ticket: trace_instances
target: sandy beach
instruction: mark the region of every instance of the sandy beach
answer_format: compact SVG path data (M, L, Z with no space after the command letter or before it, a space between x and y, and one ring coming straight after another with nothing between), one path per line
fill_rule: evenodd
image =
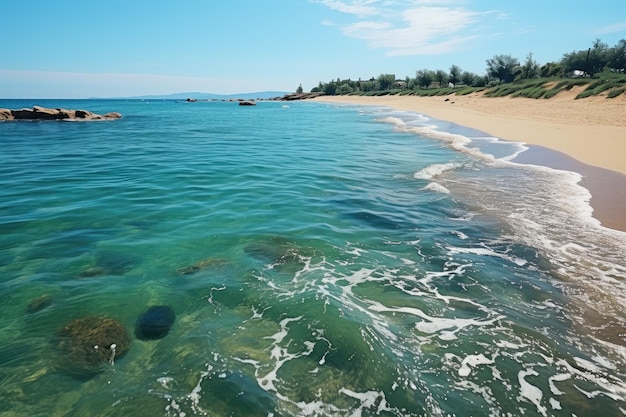
M394 96L369 97L361 96L324 96L314 100L333 103L386 106L399 110L413 111L438 119L473 128L502 139L523 142L532 148L518 158L518 162L533 163L578 172L583 175L582 185L591 191L594 215L604 226L626 231L626 167L626 94L610 100L600 96L574 100L580 89L575 88L547 100L508 97L488 98L476 93L465 96L438 96L434 97Z

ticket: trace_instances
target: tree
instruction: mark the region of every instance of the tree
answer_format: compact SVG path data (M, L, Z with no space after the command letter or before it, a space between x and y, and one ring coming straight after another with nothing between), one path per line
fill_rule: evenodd
M395 75L393 74L380 74L378 78L377 77L377 82L380 90L389 90L395 81Z
M337 90L337 93L343 95L351 93L354 91L352 87L347 83L343 83L345 84L340 85Z
M300 84L297 89L296 92L296 93L301 94L303 91L302 85Z
M585 75L592 76L602 71L608 65L610 58L609 46L597 39L594 42L592 47L586 50L576 51L564 55L561 62L565 73L571 73L575 71L583 71Z
M562 67L565 74L571 74L577 71L582 71L586 76L587 56L589 52L590 54L590 50L586 51L574 51L570 53L564 54L562 59L560 63Z
M462 83L468 86L470 86L472 85L474 80L475 74L472 73L468 71L463 71L461 75L460 79Z
M563 77L563 68L561 64L553 62L549 62L540 67L540 76L546 78L559 77Z
M415 81L408 76L405 77L405 82L406 88L411 90L414 89L415 83Z
M444 87L444 84L447 80L447 73L442 70L437 70L434 75L434 79L438 82L440 88Z
M374 91L376 82L374 78L369 79L371 80L361 81L360 82L360 90L363 92Z
M488 81L488 77L486 76L481 76L475 75L474 79L472 83L472 87L484 87L487 85Z
M461 80L461 75L462 71L460 67L456 65L451 65L448 79L449 83L452 83L456 88L456 84Z
M467 71L463 71L460 79L463 84L468 86L477 87L484 87L486 84L486 80L484 76L480 76L474 73Z
M537 78L540 74L540 67L538 63L533 59L533 55L532 52L527 55L523 65L521 66L520 71L518 77L520 79L530 79Z
M488 76L498 79L500 83L513 81L516 68L519 67L519 61L515 58L509 55L497 55L486 61L487 65L487 72Z
M596 39L594 42L589 54L587 65L587 71L591 77L592 76L603 71L608 64L610 58L609 49L608 45L600 41L600 39Z
M426 89L431 85L434 79L434 73L430 70L424 69L416 72L416 82L419 87Z
M325 84L322 90L325 94L331 95L335 95L336 93L337 85L335 82L331 82L326 84Z
M609 57L608 66L617 72L625 73L626 67L626 39L621 39L611 51L610 50Z

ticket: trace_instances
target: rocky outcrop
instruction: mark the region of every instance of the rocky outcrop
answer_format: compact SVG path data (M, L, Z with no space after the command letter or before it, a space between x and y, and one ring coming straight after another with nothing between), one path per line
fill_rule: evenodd
M0 109L0 120L9 120L13 119L13 117L10 109Z
M272 100L285 101L291 101L309 99L325 95L325 93L321 92L311 92L309 93L294 93L285 95L281 97L278 97Z
M53 109L39 106L35 106L31 109L22 109L16 110L0 109L0 120L79 120L83 121L96 120L105 120L118 119L122 117L120 113L113 112L101 115L85 110L70 110L59 108Z

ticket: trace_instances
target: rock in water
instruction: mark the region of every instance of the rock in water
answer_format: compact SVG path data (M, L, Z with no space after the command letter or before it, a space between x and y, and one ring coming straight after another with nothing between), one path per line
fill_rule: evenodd
M120 113L115 112L111 112L104 115L97 114L84 110L72 110L57 108L56 109L46 108L39 106L35 106L31 109L18 109L14 110L6 109L0 109L0 120L105 120L118 119L122 117Z
M168 306L152 306L139 316L135 330L136 337L141 340L153 340L162 338L167 335L175 320L175 312Z
M114 359L126 354L130 344L130 337L124 325L120 322L112 318L100 316L89 316L69 322L58 332L59 340L58 346L61 354L61 364L65 370L73 374L80 374L91 373L99 371L104 363L113 363Z
M177 269L175 272L179 275L191 275L206 269L211 268L224 268L228 266L228 261L223 259L215 258L207 258L196 263L192 265L185 266Z
M48 295L44 295L31 300L28 304L26 309L27 313L33 313L37 312L46 308L52 304L52 296Z

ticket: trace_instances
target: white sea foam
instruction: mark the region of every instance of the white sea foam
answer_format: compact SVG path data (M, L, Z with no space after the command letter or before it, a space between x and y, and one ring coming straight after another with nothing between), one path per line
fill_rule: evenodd
M449 194L450 192L447 188L440 184L435 182L432 182L427 185L420 190L424 190L431 191L443 194Z
M550 389L552 393L552 394L557 396L565 394L563 391L559 390L555 384L555 382L562 382L571 379L572 375L568 373L561 373L563 374L558 374L551 376L548 380Z
M415 324L415 328L422 333L431 334L438 334L438 337L443 340L452 340L457 338L456 333L465 328L473 326L484 326L493 325L498 318L493 318L484 320L476 319L446 318L434 317L425 313L421 310L417 308L407 307L387 307L379 303L372 303L369 308L374 311L381 312L403 313L413 315L423 319Z
M490 136L486 137L471 137L455 133L448 132L441 130L437 122L418 113L415 113L408 117L407 114L400 114L397 116L388 116L377 120L383 122L393 124L396 130L416 134L422 137L425 137L446 142L451 148L485 161L509 161L514 159L520 154L529 148L522 142L503 141L499 138ZM481 150L481 143L491 147L496 146L501 148L499 153L504 154L496 157L491 153ZM414 117L419 116L409 124L404 120L410 117Z
M423 137L445 141L453 148L460 151L473 154L486 158L491 159L488 155L483 154L476 150L467 147L472 141L468 137L461 135L438 130L436 124L424 124L417 126L410 126L400 117L389 116L378 120L382 122L393 124L398 131L416 134Z
M476 355L469 355L464 358L461 364L461 366L458 372L459 376L466 377L470 375L472 368L475 368L481 365L487 365L495 363L493 359L489 359L482 354Z
M504 259L513 263L519 266L524 266L529 262L526 260L509 254L497 252L495 250L484 247L474 248L469 248L457 247L449 246L447 249L449 254L453 255L458 254L473 254L477 255L484 256L496 257Z
M364 409L370 409L375 408L375 414L379 415L382 412L393 411L391 408L387 407L387 403L384 392L373 391L363 392L359 393L346 388L341 388L340 393L360 401L361 402L357 409L352 412L351 416L361 416ZM378 405L376 406L377 401Z
M314 349L315 343L305 342L306 350L294 353L289 353L288 348L280 344L288 333L288 325L292 322L296 322L302 319L302 315L298 317L283 319L280 323L281 330L270 336L264 337L273 341L270 350L270 355L274 361L274 367L262 377L257 377L257 381L260 387L268 391L279 392L276 383L279 379L277 374L279 370L285 363L303 356L308 356ZM257 367L257 373L259 371Z
M530 384L525 378L529 376L537 376L539 375L533 368L521 371L518 374L518 380L520 388L520 395L519 400L527 400L536 406L537 412L544 416L547 416L547 408L541 404L543 396L542 392L539 388L534 385Z
M462 240L466 240L470 238L467 235L460 231L453 231L450 233L452 233L457 236Z
M502 221L505 232L504 240L534 249L539 257L549 262L555 279L549 282L561 288L571 301L565 309L553 301L542 301L533 307L571 316L578 329L590 330L584 321L586 309L593 312L588 316L601 318L600 324L594 323L597 344L593 347L589 346L589 359L577 358L578 368L562 373L557 373L550 381L550 387L554 395L560 392L557 387L558 382L571 378L588 380L601 387L601 393L612 398L625 398L622 383L605 377L626 364L626 349L603 339L604 326L610 330L626 325L626 312L622 301L626 294L626 233L603 228L593 216L593 210L590 204L591 193L580 185L581 174L545 167L511 162L528 147L522 142L504 142L492 137L469 137L440 131L435 121L407 123L402 115L394 115L380 120L395 125L393 129L447 142L449 147L476 159L477 163L454 166L450 163L429 166L415 173L414 178L434 181L422 189L427 191L444 190L467 203L480 213L485 213ZM455 259L462 254L503 259L520 268L528 267L529 260L497 245L487 243L476 247L459 247L444 245L448 252ZM558 400L544 398L539 388L529 382L537 374L531 369L519 373L520 399L534 404L539 414L546 415L549 406L554 410L562 408ZM432 319L421 310L405 310L401 312L422 318L415 328L428 334L436 334L440 339L453 338L458 330L449 319ZM440 298L437 288L428 282L437 276L432 275L422 280L426 287L402 290L420 297L426 296ZM519 355L523 355L526 345L501 341L498 348L519 350ZM555 357L544 356L546 364L554 365ZM600 390L584 393L591 397L599 395ZM391 311L395 308L372 306L382 311ZM468 366L461 368L463 375L472 369ZM457 170L454 176L442 175Z
M483 137L472 137L472 141L478 144L480 148L495 148L493 152L498 151L498 154L504 154L500 156L494 156L496 161L510 161L529 149L525 143L512 141L504 141L499 138L491 136L487 136Z
M453 162L449 162L451 163L434 164L426 167L414 173L413 176L416 179L424 179L429 180L434 178L446 172L451 171L458 168L462 166L461 164Z
M626 311L620 299L626 298L626 233L602 227L597 219L593 218L593 210L590 205L591 193L579 184L581 178L580 174L532 165L523 165L500 161L491 167L497 171L491 173L490 188L472 186L461 191L490 213L505 220L511 228L511 240L534 248L553 265L555 273L563 280L557 283L574 302L569 305L568 313L580 317L585 315L583 311L591 309L601 300L603 306L600 314L605 316L607 321L626 323ZM515 183L508 184L503 181L496 183L494 179L511 169L516 170ZM530 190L520 198L520 190ZM584 323L580 328L589 328ZM455 193L460 188L452 188Z
M157 382L159 382L164 389L171 389L175 381L174 378L170 377L159 377L161 378L157 378Z

